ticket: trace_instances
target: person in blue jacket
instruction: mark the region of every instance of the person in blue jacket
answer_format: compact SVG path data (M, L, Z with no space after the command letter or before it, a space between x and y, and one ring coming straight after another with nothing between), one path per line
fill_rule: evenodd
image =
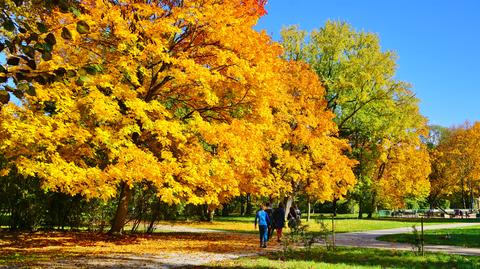
M268 235L268 227L270 223L270 219L267 212L265 211L265 207L266 206L262 205L259 211L257 211L255 219L255 230L258 222L260 237L260 247L265 248L267 247Z

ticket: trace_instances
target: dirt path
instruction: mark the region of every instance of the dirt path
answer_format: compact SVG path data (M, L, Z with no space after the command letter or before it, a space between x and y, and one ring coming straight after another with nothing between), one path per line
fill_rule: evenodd
M375 230L362 232L342 233L336 234L336 246L347 246L373 248L394 249L401 250L412 250L412 245L405 243L400 243L380 241L375 239L383 235L406 233L411 233L413 228L409 227L407 228L399 228L393 229ZM425 245L425 251L438 252L442 252L454 254L471 255L480 255L480 248L468 248L455 246L441 245ZM451 228L467 227L469 226L480 225L477 223L458 223L454 224L447 224L424 226L424 230L444 229ZM420 231L420 226L416 228Z

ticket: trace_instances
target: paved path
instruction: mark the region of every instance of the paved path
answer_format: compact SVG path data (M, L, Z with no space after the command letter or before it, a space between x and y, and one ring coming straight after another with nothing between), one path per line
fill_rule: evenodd
M405 227L407 228L402 228L378 230L367 231L363 232L341 233L336 234L336 246L346 246L389 249L406 250L412 250L412 244L380 241L376 239L380 236L385 235L405 233L412 233L412 227ZM455 254L470 255L480 255L480 248L468 248L455 246L439 245L424 245L424 251L443 252ZM445 224L424 226L424 230L455 228L479 225L479 223L456 223L454 224ZM420 226L416 228L420 231Z

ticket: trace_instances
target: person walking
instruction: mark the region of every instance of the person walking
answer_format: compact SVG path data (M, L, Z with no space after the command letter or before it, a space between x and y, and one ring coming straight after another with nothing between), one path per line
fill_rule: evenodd
M285 212L284 207L282 203L279 203L279 204L278 208L275 209L273 213L272 221L274 228L277 232L277 241L280 242L281 242L282 235L284 226L285 226Z
M255 218L255 230L257 227L257 221L258 221L260 240L260 247L265 248L267 247L268 235L268 226L270 222L269 216L265 210L266 208L263 204L260 209L260 210L257 211Z
M294 205L293 204L290 208L287 219L288 219L288 227L294 230L296 229L298 225L297 220L297 212Z
M268 226L268 240L270 240L273 235L273 232L275 228L274 224L273 213L274 212L273 208L272 208L270 203L266 203L265 205L265 209L264 209L266 213L267 213L270 220L270 222Z

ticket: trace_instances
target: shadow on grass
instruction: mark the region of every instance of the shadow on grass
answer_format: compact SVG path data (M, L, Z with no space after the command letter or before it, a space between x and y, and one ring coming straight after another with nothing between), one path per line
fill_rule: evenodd
M317 248L308 253L304 251L295 251L287 256L287 260L304 260L335 264L362 265L379 266L383 268L387 267L404 268L480 268L480 257L442 254L443 253L427 253L424 257L415 255L413 252L403 251L397 251L377 249L355 248L350 248L342 247L333 252L328 252L323 249ZM279 259L278 254L268 257L271 259Z
M118 245L128 245L137 243L139 237L136 235L111 236L103 233L79 232L53 232L43 232L25 233L17 232L13 233L9 232L0 232L0 246L3 248L8 248L25 249L34 247L39 248L57 246L82 246L84 247L93 246L101 242L113 242Z
M424 238L425 244L446 245L461 246L463 247L480 248L480 228L461 228L459 229L452 229L430 230L425 231ZM378 238L378 240L392 242L407 243L411 243L415 241L415 238L413 234L403 233L405 234L399 234L385 235Z

